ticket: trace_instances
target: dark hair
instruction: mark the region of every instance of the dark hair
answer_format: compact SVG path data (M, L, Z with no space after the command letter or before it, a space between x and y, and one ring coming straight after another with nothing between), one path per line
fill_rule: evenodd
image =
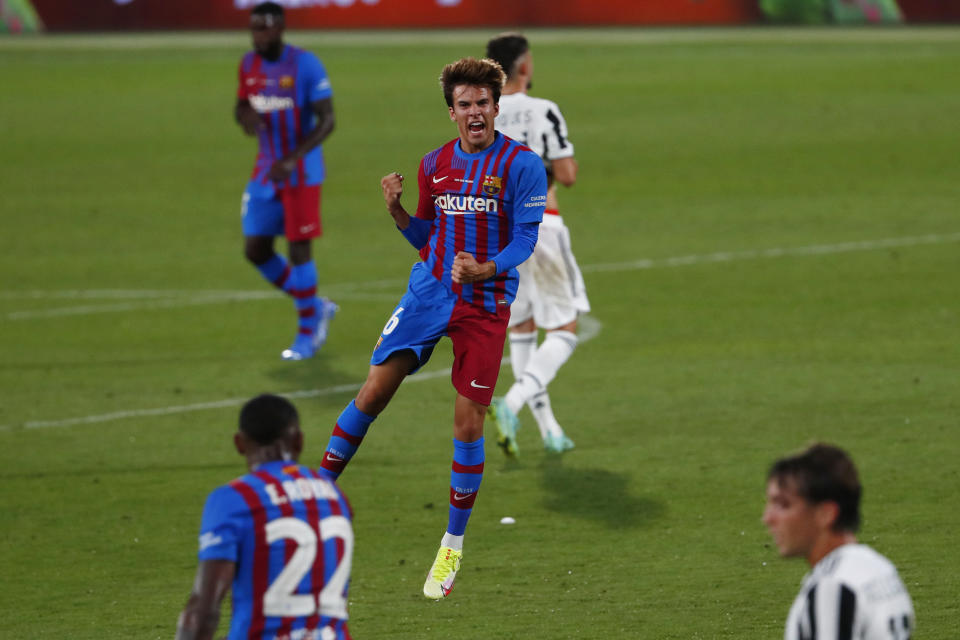
M793 480L797 493L810 503L817 504L827 501L835 502L838 506L838 514L833 526L834 531L857 531L860 524L860 516L859 507L862 491L856 468L852 460L844 450L828 444L816 443L802 453L777 460L772 466L768 474L768 481L775 479L782 484L788 478Z
M239 417L239 429L254 441L262 445L270 444L282 438L290 428L299 425L299 417L296 409L290 401L283 397L271 394L262 394L250 400L242 407Z
M440 81L447 107L453 107L453 91L455 87L460 85L483 86L488 87L493 95L494 102L498 104L505 79L505 75L501 67L496 61L488 59L476 59L471 56L446 65L441 73Z
M273 2L262 2L253 7L251 13L254 15L270 15L280 17L284 17L284 9L280 4Z
M486 51L486 57L495 61L501 66L508 78L516 74L516 64L519 58L529 51L529 44L524 35L517 33L504 33L488 41Z

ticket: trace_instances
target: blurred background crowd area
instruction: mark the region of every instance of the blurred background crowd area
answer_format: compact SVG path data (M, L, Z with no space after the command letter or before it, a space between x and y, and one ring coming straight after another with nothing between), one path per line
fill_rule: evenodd
M443 0L277 0L289 10L289 25L305 29L513 27L629 26L804 24L878 24L960 22L960 3L955 0L643 0ZM0 0L0 33L238 29L246 27L248 11L258 0L208 0L200 4L194 0L85 0L82 4L69 0Z

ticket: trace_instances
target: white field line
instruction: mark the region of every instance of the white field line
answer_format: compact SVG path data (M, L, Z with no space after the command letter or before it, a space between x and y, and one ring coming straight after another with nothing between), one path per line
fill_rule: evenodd
M39 290L19 292L13 291L0 291L0 299L144 299L181 297L196 294L196 291L184 290L140 290L112 289L83 289L81 290L71 290L51 291ZM222 291L208 290L203 293L210 295L226 295L237 292L233 291Z
M960 232L947 234L937 234L786 248L778 248L681 256L655 260L648 259L625 262L588 265L583 267L584 272L614 272L749 260L802 256L825 255L910 246L951 243L960 241ZM88 424L142 416L164 415L240 405L246 399L229 399L191 405L124 411L98 415L57 420L27 422L22 426L28 429ZM361 383L331 387L325 389L296 391L285 394L292 398L311 397L356 391ZM581 341L587 341L599 333L602 324L588 316L581 321ZM407 378L408 382L423 381L450 375L449 369L444 371L423 372ZM248 295L247 292L220 292L219 301L224 300L224 295ZM379 281L371 284L375 286L386 286L394 281ZM0 424L0 431L9 431L12 427ZM364 285L339 285L344 288ZM249 295L248 299L257 299L258 295ZM509 362L509 357L504 357L503 362ZM205 300L211 296L200 296Z
M55 291L43 290L21 291L0 291L0 300L11 299L155 299L191 297L200 294L207 296L221 296L226 297L250 294L244 290L173 290L167 289L157 290L135 289L75 289ZM351 291L359 287L370 289L388 289L406 283L405 279L387 279L360 283L344 283L331 285L330 289ZM270 293L255 292L264 297L283 296L277 291L271 289Z
M165 309L232 302L271 299L279 299L285 296L277 291L265 290L260 292L251 291L211 292L204 291L182 292L180 296L159 297L141 301L119 302L107 304L90 304L38 310L14 311L6 314L6 319L13 321L118 312ZM335 295L337 300L396 300L396 294L351 292L345 290ZM33 299L40 299L44 297L41 292L32 291L23 296ZM86 298L97 299L96 290L91 290ZM397 281L398 286L403 282Z
M737 251L672 257L660 259L644 259L625 262L588 265L581 268L585 272L617 272L736 261L836 254L900 247L960 242L960 232L954 233L847 242L843 243Z
M185 405L120 411L103 414L56 420L31 421L24 423L23 429L35 429L84 425L134 418L171 415L205 410L226 408L240 406L250 398L230 398L226 399ZM292 399L311 398L348 393L352 394L359 390L363 383L351 383L323 388L293 391L281 394ZM588 315L580 319L579 339L581 343L590 341L600 333L603 324ZM428 381L451 376L451 368L441 370L421 372L405 378L404 385ZM0 425L0 432L12 430L10 426ZM502 359L501 366L510 362L509 355Z
M262 291L237 291L89 290L0 292L0 300L23 299L107 299L124 301L105 304L90 304L35 310L14 311L6 313L5 319L13 321L153 309L161 309L279 298L283 294L266 288ZM911 246L954 243L960 241L960 232L816 245L737 251L729 251L654 259L645 259L615 263L603 263L583 266L582 270L589 273L618 272L750 260L836 254ZM377 290L402 286L405 282L399 279L356 283L340 283L325 288L323 293L342 300L395 300L398 296L397 292L382 293Z
M31 311L20 311L10 312L6 316L8 320L23 320L104 313L143 310L152 310L221 303L233 301L243 301L270 298L277 296L272 292L235 292L227 295L198 292L194 295L181 297L94 305L83 305Z

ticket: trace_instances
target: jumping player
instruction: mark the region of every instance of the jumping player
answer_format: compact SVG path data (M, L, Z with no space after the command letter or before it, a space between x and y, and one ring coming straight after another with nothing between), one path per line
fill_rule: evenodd
M247 135L258 136L259 149L252 176L243 195L242 212L246 256L266 280L292 297L298 317L298 332L291 346L280 354L285 360L297 360L312 357L326 340L329 324L338 308L334 303L316 295L318 276L311 254L311 240L321 235L320 202L325 169L321 144L334 129L331 85L324 66L313 53L283 43L284 9L276 3L266 2L252 8L250 23L254 49L245 55L240 64L235 119ZM289 261L274 251L274 237L285 234L289 247Z
M512 305L509 336L511 361L515 382L504 396L493 401L489 410L499 430L499 444L508 455L516 455L519 450L516 433L519 426L518 413L526 403L535 417L545 449L556 454L574 447L555 417L547 387L576 348L578 341L576 332L578 316L590 310L581 272L571 249L570 234L559 213L556 183L569 187L575 183L578 167L563 115L553 101L526 95L533 78L533 58L527 40L522 34L508 33L492 39L487 44L487 57L496 60L508 75L495 124L497 130L526 144L541 157L548 176L547 203L537 245L530 260L519 266L520 284L517 297ZM538 347L538 329L545 329L545 337Z
M768 472L767 501L763 519L783 557L803 557L812 568L803 581L800 593L792 605L785 628L784 640L909 640L916 626L913 606L906 588L893 564L867 545L857 543L855 533L859 526L861 486L854 463L842 449L818 443L800 454L777 460Z
M405 377L425 365L441 337L450 336L455 354L451 380L456 391L447 529L422 591L428 598L441 599L449 593L460 565L465 528L479 490L484 464L483 422L499 373L510 310L518 285L516 266L528 258L534 248L546 198L546 176L539 158L524 146L495 131L494 124L505 74L494 61L466 58L445 66L440 79L450 118L456 123L459 137L428 153L421 161L418 175L419 199L415 217L411 217L400 203L404 178L396 172L383 177L381 185L387 208L401 233L420 252L421 260L412 267L407 291L388 320L374 350L367 379L353 402L339 415L320 469L336 479L359 447L372 421L383 411Z
M299 638L305 640L350 640L347 624L347 594L354 540L351 509L337 485L297 462L304 442L296 410L286 398L263 394L247 402L240 412L239 429L233 438L237 451L246 458L249 473L210 493L204 508L199 543L199 565L191 594L178 622L177 640L212 639L217 627L221 603L227 591L232 590L231 622L227 640L254 638Z

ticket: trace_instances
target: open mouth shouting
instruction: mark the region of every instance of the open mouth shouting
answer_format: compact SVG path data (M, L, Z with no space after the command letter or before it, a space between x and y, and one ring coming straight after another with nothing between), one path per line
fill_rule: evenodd
M486 123L482 120L476 120L468 123L468 130L472 136L483 136L486 130Z
M494 100L491 92L488 87L469 85L458 85L454 90L452 104L450 108L450 116L457 124L459 131L463 150L469 153L474 153L485 149L494 142L496 135L494 128L494 121L499 109L497 104Z

